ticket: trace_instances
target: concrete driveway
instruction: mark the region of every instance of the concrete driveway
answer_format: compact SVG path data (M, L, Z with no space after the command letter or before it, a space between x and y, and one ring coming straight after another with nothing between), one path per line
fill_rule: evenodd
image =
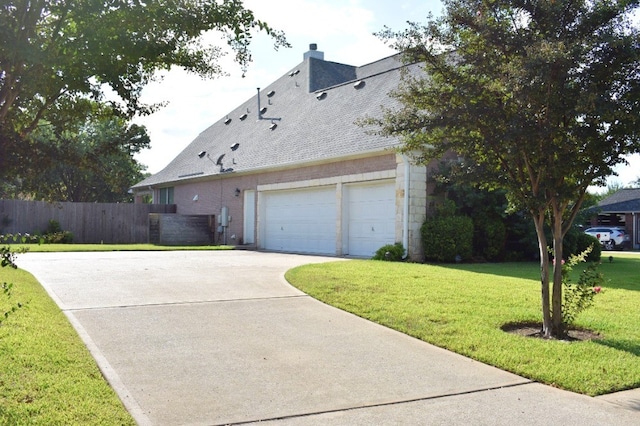
M303 264L338 260L333 258L243 251L193 252L28 253L19 257L18 266L33 273L67 315L130 412L140 425L205 425L249 423L323 425L419 424L568 425L640 424L640 395L637 391L607 400L587 397L548 387L435 347L318 302L287 284L283 275L288 268Z

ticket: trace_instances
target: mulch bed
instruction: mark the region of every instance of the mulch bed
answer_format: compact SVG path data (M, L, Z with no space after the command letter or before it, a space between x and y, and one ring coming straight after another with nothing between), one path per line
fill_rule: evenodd
M524 323L511 323L503 325L501 329L506 332L526 337L540 338L544 338L542 334L542 323L536 322L526 322ZM560 340L569 341L584 341L601 339L604 337L596 332L590 330L573 327L570 326L566 337Z

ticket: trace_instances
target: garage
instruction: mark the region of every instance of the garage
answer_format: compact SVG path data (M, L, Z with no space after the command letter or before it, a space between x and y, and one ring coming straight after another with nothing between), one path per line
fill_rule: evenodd
M343 201L344 222L343 237L343 252L348 255L370 257L383 245L395 243L395 219L396 215L395 184L392 180L379 183L351 185L346 186Z
M336 255L336 222L337 214L335 186L317 188L280 191L269 191L262 193L261 205L263 246L267 250Z

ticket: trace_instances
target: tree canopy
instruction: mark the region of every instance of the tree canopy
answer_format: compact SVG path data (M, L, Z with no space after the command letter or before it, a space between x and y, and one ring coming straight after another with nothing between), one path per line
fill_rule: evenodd
M149 147L150 140L144 127L134 124L130 124L123 118L118 116L109 108L94 102L86 101L92 109L85 118L65 123L64 127L58 127L49 123L41 123L30 136L31 143L21 152L11 154L25 156L18 164L17 174L13 181L5 183L5 193L13 198L25 198L47 201L92 202L131 202L133 198L129 191L132 184L143 179L145 167L136 161L133 155ZM37 157L37 160L31 161L26 156Z
M156 71L178 66L204 77L211 77L223 73L217 61L224 52L218 45L204 43L202 36L206 32L213 31L225 38L243 72L251 59L249 47L254 30L263 31L273 37L275 48L288 44L283 35L256 18L239 0L216 1L162 0L147 2L136 0L76 0L70 1L48 0L8 0L0 3L0 170L7 171L15 165L6 163L7 156L32 133L42 120L51 123L74 120L86 113L81 100L89 98L104 103L104 89L108 86L120 99L110 104L122 116L151 113L156 106L140 103L141 89L153 79Z
M464 158L463 166L472 169L487 186L505 188L513 204L529 212L535 223L541 260L543 330L546 337L563 336L561 267L558 261L553 272L553 290L549 290L549 262L544 227L547 222L552 230L554 258L563 258L562 238L572 225L590 185L603 185L615 166L625 161L623 156L640 151L640 41L638 29L631 24L630 13L638 6L638 0L557 0L553 1L509 0L444 0L445 12L440 19L430 18L426 24L411 23L408 29L398 32L387 29L378 35L392 43L409 63L417 63L423 72L407 72L400 87L393 95L402 107L387 111L382 120L370 120L382 134L400 136L403 142L402 150L425 162L453 150Z

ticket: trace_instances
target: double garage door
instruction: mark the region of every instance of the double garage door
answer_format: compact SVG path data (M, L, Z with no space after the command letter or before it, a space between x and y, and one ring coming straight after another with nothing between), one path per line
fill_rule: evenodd
M395 243L395 184L391 181L377 184L343 185L342 204L339 208L337 190L336 186L307 189L265 192L261 200L263 247L270 250L336 255L340 250L343 254L355 256L371 256L381 245Z

